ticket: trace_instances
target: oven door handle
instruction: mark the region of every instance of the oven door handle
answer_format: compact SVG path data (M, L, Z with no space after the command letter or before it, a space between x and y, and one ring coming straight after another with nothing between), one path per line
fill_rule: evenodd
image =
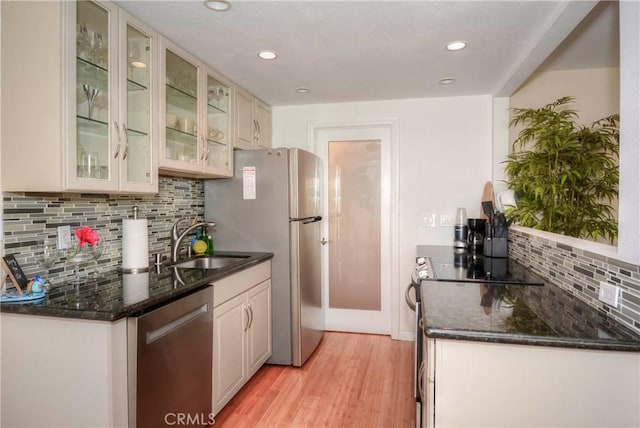
M407 287L405 291L405 300L407 304L412 311L416 311L416 306L415 302L412 301L410 295L410 291L413 287L414 283L410 283Z
M420 366L418 372L418 377L417 381L420 399L421 399L421 402L425 403L425 396L424 381L426 366L424 359L420 364Z

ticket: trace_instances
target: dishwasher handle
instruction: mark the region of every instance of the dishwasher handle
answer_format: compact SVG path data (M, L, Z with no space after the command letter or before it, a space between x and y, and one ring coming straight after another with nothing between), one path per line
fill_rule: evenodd
M168 334L169 334L178 329L206 314L209 310L209 306L206 302L199 307L185 314L174 320L146 333L146 344L148 345Z

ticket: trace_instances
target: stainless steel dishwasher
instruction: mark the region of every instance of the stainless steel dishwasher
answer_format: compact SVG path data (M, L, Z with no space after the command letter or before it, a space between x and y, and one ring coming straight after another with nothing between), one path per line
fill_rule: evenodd
M128 380L129 428L159 427L176 425L187 426L204 426L213 422L212 405L213 286L189 295L138 317L128 318Z

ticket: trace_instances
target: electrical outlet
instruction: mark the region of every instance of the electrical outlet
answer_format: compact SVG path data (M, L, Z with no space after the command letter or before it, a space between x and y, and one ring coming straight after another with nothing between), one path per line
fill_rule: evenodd
M617 308L619 304L620 292L620 287L604 282L600 282L599 293L599 300L607 304Z
M66 249L71 247L71 230L69 224L64 226L58 226L57 231L57 243L58 249Z
M435 227L436 225L436 217L435 213L427 213L423 215L422 224L423 227Z
M454 216L452 215L441 214L440 217L440 226L443 227L450 227L454 226Z

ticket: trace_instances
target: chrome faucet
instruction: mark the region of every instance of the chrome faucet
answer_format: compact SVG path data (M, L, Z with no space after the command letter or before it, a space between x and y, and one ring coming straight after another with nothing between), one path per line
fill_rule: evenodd
M189 220L186 218L181 218L175 222L172 228L171 235L171 263L176 263L178 260L178 256L179 248L185 236L197 228L202 226L211 227L216 227L216 223L208 221L195 223L188 227L180 233L178 229L180 223L185 220Z

